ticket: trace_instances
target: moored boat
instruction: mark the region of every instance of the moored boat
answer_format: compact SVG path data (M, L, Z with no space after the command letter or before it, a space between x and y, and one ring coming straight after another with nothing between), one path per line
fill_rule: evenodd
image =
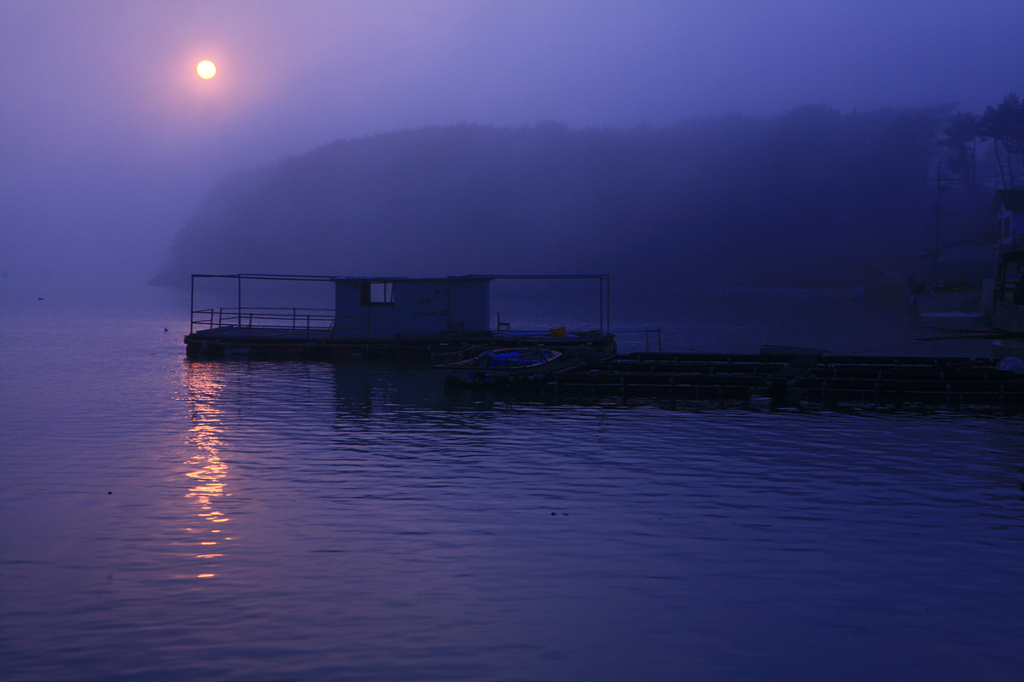
M600 356L597 352L584 346L559 350L538 346L528 346L515 348L492 348L462 360L434 364L431 368L444 374L446 382L451 385L485 385L494 386L541 381L550 375L585 367L588 360Z

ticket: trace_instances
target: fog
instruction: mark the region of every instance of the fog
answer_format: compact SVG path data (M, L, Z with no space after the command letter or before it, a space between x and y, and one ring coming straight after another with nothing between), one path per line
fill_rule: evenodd
M536 130L536 123L555 122L573 136L596 130L697 130L701 123L731 117L772 125L803 105L820 105L847 118L857 112L934 110L945 103L978 114L1010 92L1024 93L1021 41L1024 19L1018 2L666 3L535 2L265 3L7 2L0 4L0 267L4 289L144 285L173 264L175 241L229 179L277 172L281 163L338 141L465 124L488 130ZM496 268L500 257L483 246L458 273ZM197 78L194 65L203 58L216 62L219 74L208 82ZM412 271L416 265L407 252L397 261ZM572 228L586 240L587 224ZM910 235L922 233L919 225L906 225ZM578 264L602 267L600 259Z

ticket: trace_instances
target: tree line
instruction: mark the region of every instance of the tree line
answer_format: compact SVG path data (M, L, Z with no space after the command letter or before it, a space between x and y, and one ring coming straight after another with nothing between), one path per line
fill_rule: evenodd
M949 122L942 128L939 144L949 150L949 157L945 163L953 178L962 181L965 185L973 203L981 199L978 181L978 153L980 144L988 143L996 161L1000 189L1012 189L1024 176L1024 105L1012 91L996 107L988 106L981 115L965 112L954 113Z
M684 121L665 127L570 129L556 122L517 127L475 125L431 126L333 142L266 168L236 173L213 188L175 239L167 266L153 283L187 287L189 273L263 272L340 275L429 276L433 275L600 272L654 286L701 283L799 286L848 282L870 262L905 268L923 246L934 200L930 173L942 153L950 170L977 181L979 141L997 145L1003 175L1011 183L1021 140L1010 122L1021 104L1010 97L979 117L953 113L955 105L843 113L824 105L803 106L771 119L731 116Z

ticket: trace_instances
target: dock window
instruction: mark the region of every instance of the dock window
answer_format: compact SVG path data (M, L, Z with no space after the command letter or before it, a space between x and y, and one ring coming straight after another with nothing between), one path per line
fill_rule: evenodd
M393 296L393 282L375 281L365 281L361 283L361 301L362 305L385 305L394 303Z

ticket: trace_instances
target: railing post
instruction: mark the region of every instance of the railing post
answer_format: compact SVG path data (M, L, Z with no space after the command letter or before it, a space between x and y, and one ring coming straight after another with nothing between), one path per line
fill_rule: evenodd
M296 329L296 315L297 309L293 307L293 330Z
M306 315L307 319L307 330L306 328L307 334L307 338L310 338L310 315L308 314Z

